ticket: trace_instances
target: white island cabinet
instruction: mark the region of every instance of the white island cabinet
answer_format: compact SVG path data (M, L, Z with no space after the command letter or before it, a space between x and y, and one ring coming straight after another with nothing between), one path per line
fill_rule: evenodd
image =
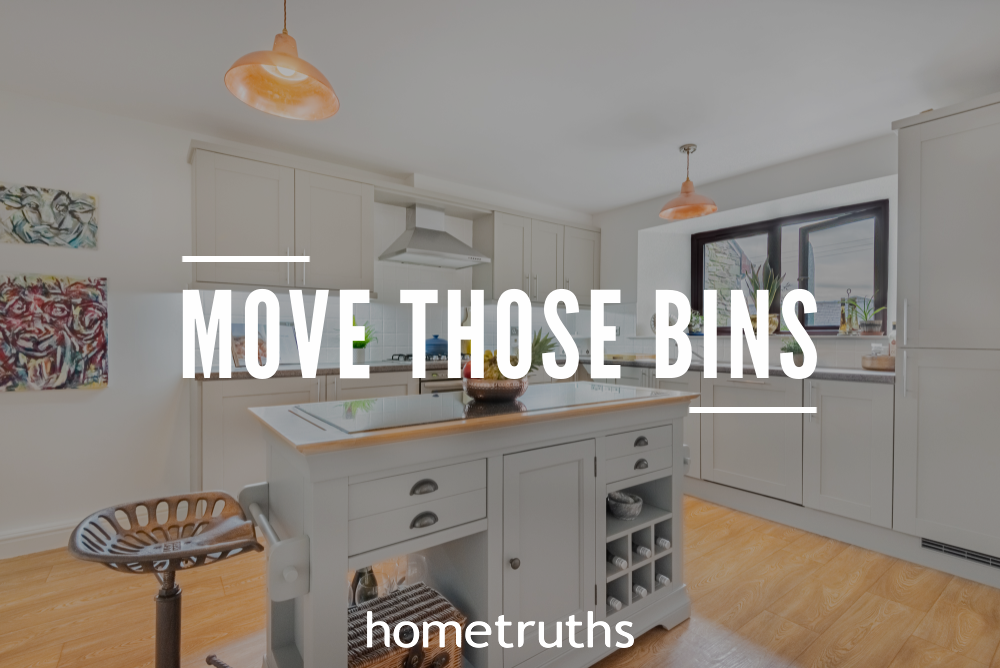
M683 583L682 489L683 421L693 394L574 381L530 386L517 405L466 405L460 392L250 409L262 423L268 451L267 482L245 488L240 503L276 533L277 543L268 546L268 610L267 665L273 668L345 668L348 609L345 590L349 571L400 555L421 554L427 561L426 583L439 591L472 621L482 621L494 628L488 648L462 647L465 662L479 668L586 668L615 650L617 622L632 622L627 631L636 637L657 625L670 629L689 617L690 601ZM588 613L611 626L611 647L605 647L601 630L594 648L571 648L564 625L562 649L543 649L529 631L523 647L501 648L496 637L496 620L545 622L550 643L557 623L586 622ZM642 514L632 523L611 518L606 508L606 493L621 490L644 498ZM622 569L605 561L609 551L626 559ZM648 558L631 552L633 543L653 550ZM609 594L623 603L619 611L606 605Z

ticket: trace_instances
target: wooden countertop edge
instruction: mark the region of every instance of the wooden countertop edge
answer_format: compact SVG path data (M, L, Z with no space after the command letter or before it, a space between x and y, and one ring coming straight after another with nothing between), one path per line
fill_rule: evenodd
M688 403L700 394L686 394L679 396L667 396L589 404L574 407L524 413L513 413L497 416L458 420L374 431L355 436L349 435L339 440L297 445L254 412L255 417L281 440L299 453L308 455L339 451L405 441L447 436L483 430L526 425L547 421L571 418L580 415L589 415L613 412L625 409L682 403Z

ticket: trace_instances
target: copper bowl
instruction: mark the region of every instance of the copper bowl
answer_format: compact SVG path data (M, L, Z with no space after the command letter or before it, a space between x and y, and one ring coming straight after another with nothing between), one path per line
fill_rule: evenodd
M515 380L496 380L463 378L463 391L477 402L495 403L500 402L512 402L524 394L528 386L527 378Z

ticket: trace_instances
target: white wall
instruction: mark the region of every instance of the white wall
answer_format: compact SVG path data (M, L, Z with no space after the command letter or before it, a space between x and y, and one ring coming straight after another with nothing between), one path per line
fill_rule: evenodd
M107 389L10 392L0 395L0 557L62 545L69 528L89 513L114 503L188 491L189 472L189 426L188 389L180 374L180 291L187 286L190 274L179 258L191 252L191 173L186 158L191 133L98 113L3 94L0 100L0 126L5 134L0 157L0 181L68 189L99 195L97 250L61 249L31 245L0 244L0 272L6 274L37 273L108 278L109 310L109 383Z
M698 192L714 198L721 212L897 174L897 140L895 134L888 134L875 139L765 168L710 184L702 184L697 181L698 154L693 160L693 174ZM658 214L664 203L675 196L675 192L594 216L594 222L602 229L601 274L601 287L605 289L621 289L623 303L638 302L639 248L639 230L664 224ZM683 164L679 161L676 182L681 183L683 175ZM709 224L712 216L703 219Z

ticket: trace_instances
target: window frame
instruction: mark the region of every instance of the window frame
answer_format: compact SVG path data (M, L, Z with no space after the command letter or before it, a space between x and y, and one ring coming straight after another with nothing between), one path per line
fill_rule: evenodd
M691 235L691 298L692 308L704 314L704 248L706 244L762 234L767 234L768 266L777 275L781 275L781 230L786 226L815 222L818 227L808 229L817 230L853 222L848 219L862 220L874 214L874 262L875 310L888 304L888 273L889 199L882 199L819 210L752 223L698 233ZM798 320L810 334L833 335L839 333L839 326L805 325L804 312L800 304L797 310ZM803 239L800 229L799 242L799 266L794 267L795 284L802 289L807 279L804 264L806 256L801 249ZM769 313L780 313L780 299L770 305ZM718 334L731 334L731 326L719 326ZM887 332L887 318L882 317L882 333ZM793 274L787 268L785 274Z

